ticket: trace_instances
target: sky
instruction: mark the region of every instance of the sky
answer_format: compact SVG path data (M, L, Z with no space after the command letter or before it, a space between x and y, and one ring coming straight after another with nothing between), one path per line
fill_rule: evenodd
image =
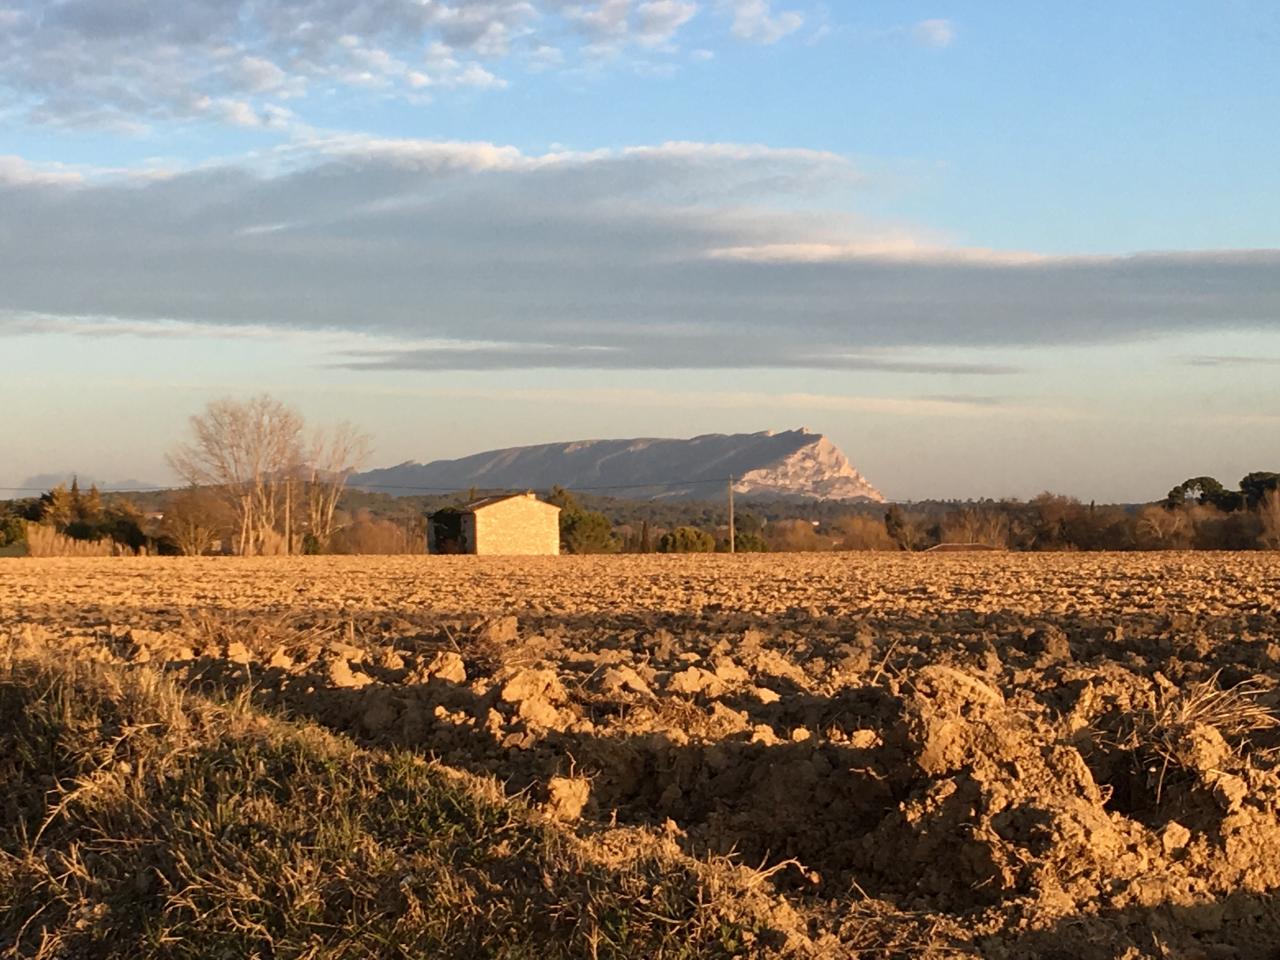
M373 437L371 467L460 456L491 448L596 437L683 436L805 427L828 435L890 499L1028 497L1047 489L1094 501L1151 501L1188 476L1213 475L1232 485L1248 471L1280 468L1280 6L1269 0L1095 2L850 0L271 0L0 0L0 409L6 413L0 487L70 470L102 481L173 482L164 459L208 400L271 392L317 424L350 419Z

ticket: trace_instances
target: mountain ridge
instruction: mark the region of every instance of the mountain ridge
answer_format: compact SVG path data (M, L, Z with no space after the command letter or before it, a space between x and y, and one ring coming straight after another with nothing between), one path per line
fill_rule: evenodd
M353 475L348 485L357 489L376 489L398 494L467 489L547 489L556 484L571 489L609 491L634 499L685 499L717 497L716 485L725 485L734 476L734 492L745 497L765 497L884 501L883 495L862 476L829 438L802 427L796 430L742 434L705 434L686 439L668 438L589 439L494 449L461 458L424 463L412 461Z

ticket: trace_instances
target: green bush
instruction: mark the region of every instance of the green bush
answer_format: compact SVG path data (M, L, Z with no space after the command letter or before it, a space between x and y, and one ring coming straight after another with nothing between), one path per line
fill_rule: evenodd
M25 541L26 533L25 523L22 517L14 515L0 516L0 548L20 543Z
M769 548L765 539L757 533L737 533L734 539L736 553L759 553L768 552Z
M712 535L698 528L687 526L680 526L662 536L657 547L660 553L710 553L715 551L715 540Z
M612 530L612 525L604 514L596 512L577 510L562 510L560 518L560 528L562 544L566 552L573 554L601 554L618 552L620 545Z

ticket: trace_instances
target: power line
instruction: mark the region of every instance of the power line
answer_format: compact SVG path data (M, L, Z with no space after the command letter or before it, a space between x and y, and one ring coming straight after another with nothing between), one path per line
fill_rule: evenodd
M699 479L677 480L662 482L646 482L627 484L597 485L577 485L553 484L550 486L560 486L567 491L587 492L604 490L664 488L717 484L725 482L721 477L713 479ZM351 489L383 489L406 490L425 492L457 492L466 488L457 486L441 487L420 486L409 484L379 484L358 483L349 485ZM492 489L515 489L509 487ZM476 487L480 490L488 488Z
M718 485L725 481L721 478L709 479L689 479L660 482L646 482L627 484L597 485L571 485L555 484L569 491L588 492L606 490L617 490L685 487L689 486ZM408 484L385 484L358 483L347 485L350 490L398 490L429 493L448 493L459 492L467 488L460 486L427 486ZM103 490L102 493L147 493L178 489L177 487L149 486L118 490ZM23 492L44 493L49 491L50 487L0 486L0 490L11 492ZM511 488L491 488L496 489L515 489Z
M101 494L161 492L168 490L179 489L175 487L149 486L136 488L99 490ZM0 490L11 492L27 492L42 493L49 492L52 488L48 486L38 487L8 486L0 486Z

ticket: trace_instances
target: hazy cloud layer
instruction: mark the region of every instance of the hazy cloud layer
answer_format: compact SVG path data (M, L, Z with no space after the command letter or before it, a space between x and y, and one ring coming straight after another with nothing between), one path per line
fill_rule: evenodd
M348 352L339 365L354 370L445 370L650 368L655 369L723 369L768 368L819 369L907 374L999 376L1023 372L1020 367L1002 364L928 361L855 354L817 353L764 338L718 356L704 337L698 351L686 352L668 340L639 337L624 345L605 347L576 347L572 345L513 342L441 348L387 348Z
M75 180L15 161L0 167L0 316L0 332L32 332L34 316L109 317L162 334L176 322L354 334L343 361L359 368L478 369L506 367L707 368L785 367L997 375L1012 372L1006 365L915 363L911 348L1099 343L1199 330L1280 329L1280 251L1215 251L1064 258L953 247L925 232L830 212L859 190L858 172L831 153L750 146L682 143L580 154L529 155L502 146L347 138L280 152L265 168L219 167L162 177ZM377 350L369 336L396 340L396 349Z
M1280 366L1280 357L1223 355L1202 355L1186 358L1186 363L1191 366L1204 367L1257 367Z

